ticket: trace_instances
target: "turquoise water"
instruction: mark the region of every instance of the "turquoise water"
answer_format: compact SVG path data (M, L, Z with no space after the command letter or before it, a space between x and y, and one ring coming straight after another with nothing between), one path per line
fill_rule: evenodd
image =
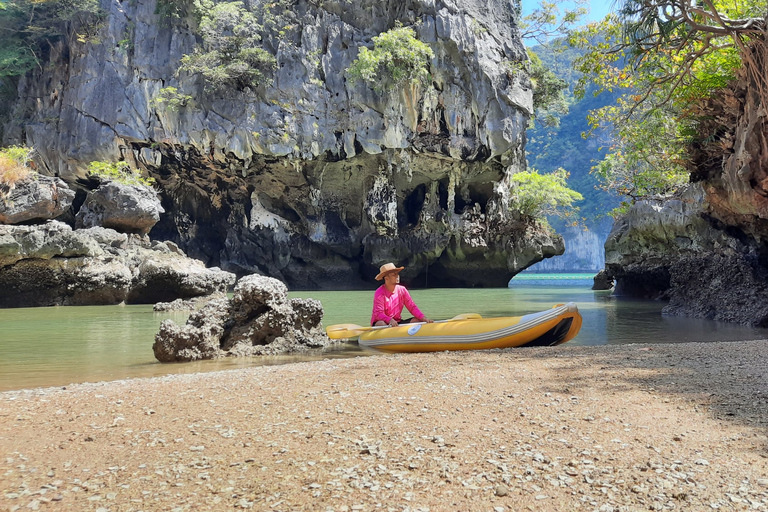
M562 281L580 281L589 282L590 287L593 281L594 274L574 273L569 274L563 273L521 273L514 277L510 282L510 284L523 282L548 282L553 281L557 282Z
M241 367L329 358L368 355L353 344L346 344L337 350L296 356L236 358L188 363L162 364L155 360L151 347L161 322L169 318L179 323L186 321L186 313L153 313L151 305L4 309L0 314L0 390L48 386L62 386L76 382L88 382L218 370ZM450 318L461 313L478 313L484 316L516 316L550 308L556 303L576 302L584 319L582 330L569 345L605 345L635 343L670 343L692 341L729 341L753 339L768 339L768 330L707 321L661 316L662 303L618 298L605 291L591 291L592 274L570 275L563 279L553 279L551 273L535 280L528 274L511 280L509 288L491 289L445 289L411 290L413 298L425 314L434 319ZM310 292L291 292L292 297L311 297L321 300L325 311L323 326L341 323L369 324L373 287L370 291Z

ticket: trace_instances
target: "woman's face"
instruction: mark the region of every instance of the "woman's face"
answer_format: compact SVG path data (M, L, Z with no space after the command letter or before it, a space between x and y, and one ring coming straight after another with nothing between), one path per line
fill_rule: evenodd
M391 273L385 276L385 283L390 284L396 284L400 283L399 272L394 272L396 273Z

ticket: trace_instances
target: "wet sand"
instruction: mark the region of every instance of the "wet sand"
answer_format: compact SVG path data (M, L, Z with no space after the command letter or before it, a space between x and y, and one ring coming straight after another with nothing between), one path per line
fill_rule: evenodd
M521 349L498 351L390 355L253 368L0 393L0 510L317 510L321 511L428 510L516 511L521 510L768 510L768 341Z

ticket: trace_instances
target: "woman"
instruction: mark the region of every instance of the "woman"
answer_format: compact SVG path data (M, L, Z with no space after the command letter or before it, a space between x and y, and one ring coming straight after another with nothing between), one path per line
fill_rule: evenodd
M416 321L430 323L434 321L426 318L415 304L406 288L399 284L399 274L405 267L397 267L392 263L386 263L380 267L380 273L375 277L376 281L384 279L384 284L377 289L374 295L371 322L371 326L396 326L402 323L408 323ZM402 311L405 306L414 317L403 322L402 317Z

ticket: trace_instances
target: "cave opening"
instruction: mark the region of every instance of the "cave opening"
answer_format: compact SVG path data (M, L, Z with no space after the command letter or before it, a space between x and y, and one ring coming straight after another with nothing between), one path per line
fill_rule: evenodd
M439 208L444 211L448 209L448 194L449 182L448 178L444 178L438 182L438 200Z
M407 194L402 203L402 209L398 213L398 228L401 229L408 227L412 227L418 224L425 200L426 194L426 184L420 184Z
M459 214L463 213L466 207L473 208L475 204L480 204L481 213L486 213L487 204L492 195L492 184L486 183L482 184L470 184L464 188L469 197L465 197L462 193L460 187L456 187L454 200L455 204L454 213Z
M290 206L287 203L283 198L274 198L260 192L258 195L260 203L266 210L287 220L290 222L297 223L301 221L301 216Z

